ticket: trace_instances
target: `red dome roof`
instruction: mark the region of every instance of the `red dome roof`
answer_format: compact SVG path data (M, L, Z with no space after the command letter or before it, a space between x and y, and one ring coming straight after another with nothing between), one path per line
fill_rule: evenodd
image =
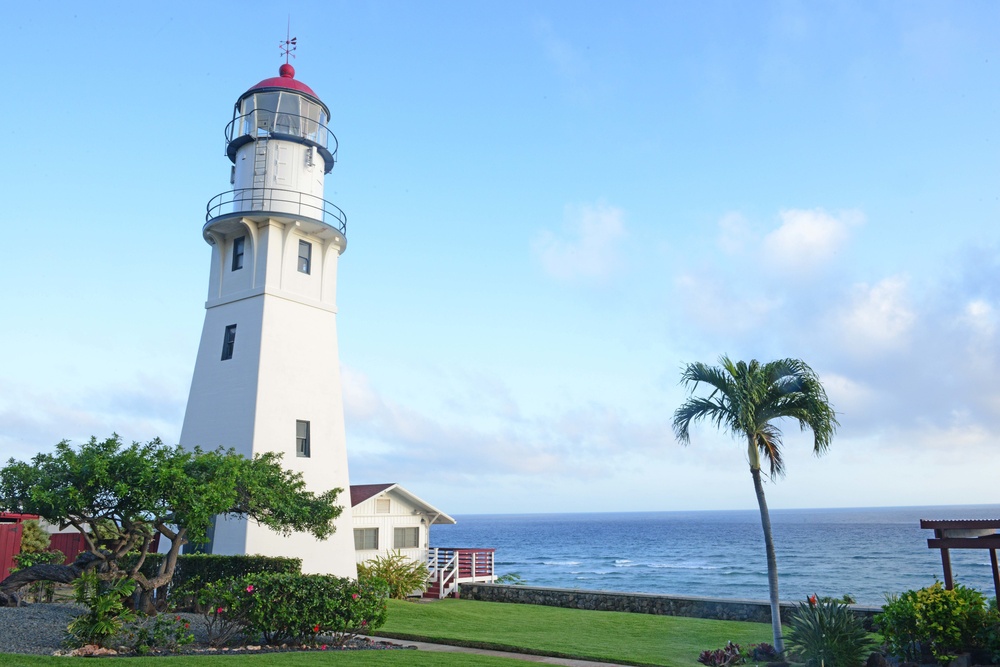
M294 79L295 70L290 64L286 63L279 68L279 76L265 79L249 89L246 94L258 90L268 88L284 88L307 94L318 100L319 98L310 87L300 81Z

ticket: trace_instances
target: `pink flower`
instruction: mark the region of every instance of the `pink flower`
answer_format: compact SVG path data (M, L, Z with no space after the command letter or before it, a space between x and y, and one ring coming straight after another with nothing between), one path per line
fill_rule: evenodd
M216 614L221 614L224 612L224 608L223 607L219 607L218 606Z
M355 593L353 594L352 595L352 599L356 600L359 598L359 594Z
M253 585L247 585L249 586L245 589L248 593L252 593L255 589Z
M322 650L327 650L327 645L325 644L324 643L321 647Z
M361 622L361 626L364 627L367 625L367 621L366 620L362 620Z

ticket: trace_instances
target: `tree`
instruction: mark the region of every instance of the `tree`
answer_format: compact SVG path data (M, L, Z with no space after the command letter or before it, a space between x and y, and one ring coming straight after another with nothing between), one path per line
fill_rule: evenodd
M335 504L340 488L317 494L306 490L301 474L282 469L279 453L258 454L251 459L222 448L211 451L166 446L159 440L125 446L116 433L102 442L93 437L76 450L65 440L57 445L54 454L38 454L28 463L11 460L0 472L0 509L38 515L64 529L72 525L85 536L86 557L69 566L47 566L49 570L26 569L0 582L0 604L10 604L13 591L39 574L38 579L70 581L83 571L97 569L106 580L126 576L135 580L142 592L141 608L148 611L153 590L170 582L183 543L205 543L212 519L217 514L254 520L280 533L308 532L323 540L335 531L334 521L343 509ZM170 547L153 577L147 577L140 572L156 533L170 541ZM129 553L138 554L125 567L121 560ZM50 568L67 568L58 574Z
M681 382L692 395L700 384L707 384L712 390L708 397L690 396L673 414L673 430L678 440L685 445L690 444L690 427L692 423L706 420L737 438L746 438L747 454L759 508L765 543L774 646L779 653L784 651L781 629L777 567L770 520L761 478L761 460L768 462L771 480L784 475L781 431L773 422L782 418L795 419L802 430L813 431L813 451L818 456L826 451L839 424L818 376L805 362L795 359L783 359L760 364L757 360L734 362L722 355L719 367L694 362L683 369Z

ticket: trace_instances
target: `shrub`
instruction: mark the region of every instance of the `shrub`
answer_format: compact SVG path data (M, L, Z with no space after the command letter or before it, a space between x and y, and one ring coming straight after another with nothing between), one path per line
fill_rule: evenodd
M499 584L521 586L526 585L527 582L524 579L518 572L511 572L495 577L494 583Z
M740 646L730 641L721 649L703 651L699 656L698 662L709 667L729 667L733 665L738 665L743 663L745 659Z
M30 554L48 551L50 543L50 536L40 525L38 520L27 520L22 523L22 529L21 544L20 548L21 554Z
M190 630L190 624L178 616L165 614L141 618L125 625L117 638L124 647L140 655L144 655L156 650L171 652L177 652L180 647L194 642L194 637Z
M87 606L89 611L76 617L68 626L68 643L78 646L93 644L105 646L108 641L120 632L124 624L135 620L136 616L123 605L123 598L134 592L136 581L126 578L122 578L111 581L102 581L95 572L84 572L74 583L76 602Z
M927 654L941 664L948 664L958 652L1000 649L1000 639L991 644L990 631L998 622L998 615L987 606L985 597L978 591L957 584L953 590L946 590L939 581L933 585L916 591L908 591L899 596L889 595L882 614L875 617L890 652L908 661L918 661Z
M387 585L376 579L361 582L327 575L276 574L262 573L209 584L199 593L199 603L207 607L206 618L212 643L221 644L237 632L252 637L262 637L265 642L273 644L314 642L319 635L331 636L335 645L341 645L354 633L374 631L385 622L386 613Z
M823 665L834 667L858 667L865 662L873 645L860 619L851 612L847 605L832 601L817 601L814 595L805 603L800 603L789 619L788 647L800 656L809 667L819 667Z
M358 576L361 581L376 579L382 580L388 585L390 597L394 599L404 599L416 591L426 591L429 572L427 567L423 562L414 561L402 555L398 550L385 557L378 556L364 563L358 565Z

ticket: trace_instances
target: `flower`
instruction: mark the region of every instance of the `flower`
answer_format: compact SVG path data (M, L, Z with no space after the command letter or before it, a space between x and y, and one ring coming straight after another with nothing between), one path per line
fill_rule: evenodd
M222 607L218 607L216 611L217 614L221 614L224 612L224 608Z
M810 606L816 606L817 602L817 597L814 593L814 595L808 596L808 601Z
M189 629L190 627L190 623L185 622L184 627L185 629Z
M248 585L246 589L246 590L248 593L252 593L255 589L256 588L252 585Z
M363 627L367 625L367 620L362 620L361 622L361 626Z
M352 595L352 599L355 600L356 600L360 597L359 594L355 593L353 594Z
M321 647L322 650L327 650L327 644L323 644Z
M320 630L320 625L318 624L313 627L313 631L314 633L318 633Z

